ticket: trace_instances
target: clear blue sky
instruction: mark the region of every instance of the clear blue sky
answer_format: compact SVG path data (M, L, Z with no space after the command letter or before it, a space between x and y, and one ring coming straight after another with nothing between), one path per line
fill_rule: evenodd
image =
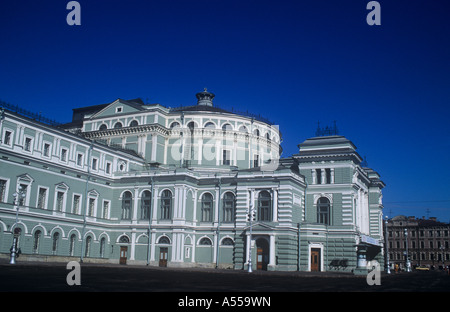
M366 156L369 166L378 171L387 185L384 191L385 215L405 214L420 217L428 214L448 223L450 218L450 2L446 0L421 1L381 0L381 26L369 26L366 22L368 0L288 0L225 0L111 0L81 1L81 26L69 26L66 22L68 1L1 0L0 5L0 99L62 122L70 121L73 108L112 102L118 98L130 99L140 97L145 101L169 106L192 105L196 103L195 94L205 87L216 95L215 104L226 109L234 108L261 114L280 126L283 136L283 157L298 153L297 144L314 135L319 120L322 125L330 125L336 120L340 133L353 141L362 156Z

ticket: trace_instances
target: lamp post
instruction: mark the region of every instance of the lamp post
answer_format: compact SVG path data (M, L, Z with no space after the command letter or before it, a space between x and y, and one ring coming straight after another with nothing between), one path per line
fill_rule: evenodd
M405 261L406 268L406 272L411 272L411 268L410 261L408 253L408 233L406 227L404 230L405 240L406 248L405 255L406 263Z
M252 191L250 199L249 214L248 213L249 229L249 250L248 269L248 273L252 273L252 222L255 217L254 202L253 191Z
M19 250L17 246L18 234L15 233L15 228L18 224L18 220L19 206L21 202L21 199L25 199L26 195L22 186L19 186L18 191L13 194L14 198L14 203L16 210L16 220L12 230L13 234L13 241L12 246L10 250L10 264L16 264L16 258L19 254Z
M390 262L388 242L388 233L387 229L388 221L388 216L386 216L385 219L385 243L386 261L386 273L388 274L392 273L390 271Z

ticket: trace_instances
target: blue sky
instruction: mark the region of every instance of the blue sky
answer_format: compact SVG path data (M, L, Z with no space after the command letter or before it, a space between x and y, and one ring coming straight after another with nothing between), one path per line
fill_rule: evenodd
M369 166L378 172L387 185L384 191L385 215L434 216L445 222L450 221L450 91L450 2L442 0L429 1L381 0L381 26L369 26L366 22L368 0L281 0L273 1L259 0L182 0L81 1L81 26L69 26L66 22L68 1L3 0L0 4L0 99L62 122L70 121L73 108L112 102L118 98L130 99L140 97L148 103L159 103L166 106L192 105L196 103L195 94L205 87L216 95L215 106L261 114L280 126L283 136L283 157L298 153L297 145L315 134L318 120L323 125L331 125L335 119L340 133L353 141L362 156L366 156Z

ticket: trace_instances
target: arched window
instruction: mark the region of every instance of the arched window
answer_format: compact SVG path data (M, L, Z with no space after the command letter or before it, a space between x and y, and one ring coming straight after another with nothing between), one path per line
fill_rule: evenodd
M256 129L253 131L254 135L255 135L259 137L260 136L260 132L259 129Z
M170 129L179 128L180 128L180 123L175 121L176 122L174 122L170 125Z
M132 196L131 192L127 191L123 193L122 198L122 219L127 219L125 220L131 219L132 200Z
M138 126L138 121L136 120L132 120L129 125L130 127L134 127Z
M247 133L248 132L247 127L243 125L243 126L240 127L239 130L241 132Z
M170 190L164 190L161 197L161 219L171 219L172 203L172 194Z
M22 230L21 228L16 227L14 230L14 238L15 236L17 240L16 241L16 246L19 247L20 245L20 241Z
M167 236L163 236L159 238L158 243L159 244L165 244L169 245L170 243L170 241L168 237Z
M257 217L259 221L271 221L272 219L272 211L271 206L272 206L270 193L267 191L261 191L258 196L258 213Z
M192 121L188 123L187 127L192 131L194 130L195 126L195 122Z
M147 190L142 193L141 202L141 219L148 220L150 219L151 199L151 192Z
M228 192L224 194L223 201L223 222L234 222L235 212L235 197L233 193L229 192Z
M212 246L212 243L210 239L206 237L204 237L200 240L199 245L206 246Z
M233 129L231 125L227 123L223 125L222 128L223 131L232 131Z
M122 128L122 123L121 122L117 122L116 124L115 122L114 129L116 129Z
M107 125L106 124L102 124L99 128L100 132L101 131L107 130Z
M212 218L213 200L212 195L209 193L205 193L202 197L202 221L205 222L212 222Z
M76 236L77 235L73 234L70 236L69 251L69 255L72 256L74 255L75 245Z
M105 257L106 241L105 237L103 237L100 241L100 250L99 254L101 258L104 258Z
M233 240L231 238L227 237L226 239L225 237L222 241L222 245L225 246L233 246L234 244Z
M56 232L53 234L52 251L53 255L55 255L57 251L59 242L59 234L60 233Z
M330 225L330 201L325 197L320 197L317 203L317 222L323 224Z
M85 255L83 256L88 257L89 257L90 253L91 244L92 240L91 236L89 236L86 238L85 245Z
M204 127L205 128L210 129L214 129L216 128L215 124L211 122L207 122Z
M33 253L38 253L39 249L41 235L41 231L39 230L37 230L34 235L33 248Z
M129 240L128 236L124 235L122 235L119 239L119 243L126 244L130 243L129 242Z

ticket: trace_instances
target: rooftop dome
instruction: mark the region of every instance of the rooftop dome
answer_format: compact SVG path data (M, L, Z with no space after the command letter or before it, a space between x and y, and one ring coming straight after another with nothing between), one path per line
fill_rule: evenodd
M204 88L204 91L202 92L197 93L196 96L198 100L197 105L213 106L213 102L212 104L213 99L215 96L216 95L207 91L207 88Z

